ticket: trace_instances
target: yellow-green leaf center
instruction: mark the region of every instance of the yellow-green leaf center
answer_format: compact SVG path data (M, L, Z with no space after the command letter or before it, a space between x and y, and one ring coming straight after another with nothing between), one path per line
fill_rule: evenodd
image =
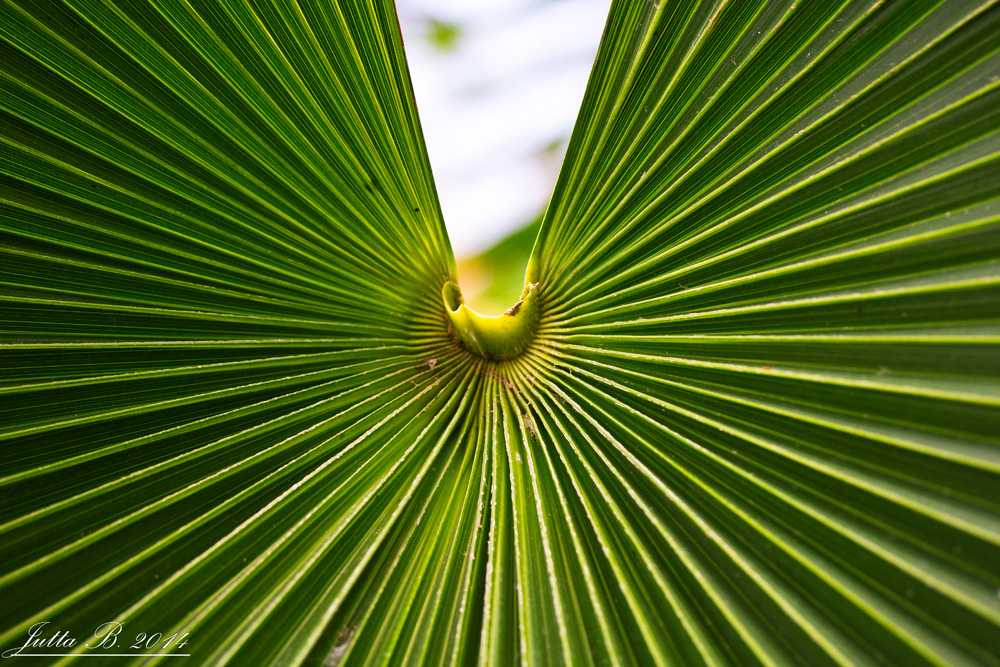
M534 338L539 323L538 283L527 282L518 302L498 316L483 315L467 306L460 288L456 283L449 281L443 285L442 294L451 325L453 335L470 350L489 360L503 361L515 358L526 350Z

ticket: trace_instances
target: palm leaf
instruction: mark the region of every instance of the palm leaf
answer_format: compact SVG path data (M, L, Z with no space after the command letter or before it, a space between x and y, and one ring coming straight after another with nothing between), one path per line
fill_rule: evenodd
M1000 12L993 2L614 2L563 169L529 262L524 354L500 361L475 354L454 281L455 268L424 150L393 7L388 2L67 2L8 2L0 8L3 356L0 500L0 647L18 649L32 630L69 632L76 645L23 650L74 655L185 653L194 664L836 664L975 665L1000 663L999 270ZM122 623L116 646L87 647L98 624Z

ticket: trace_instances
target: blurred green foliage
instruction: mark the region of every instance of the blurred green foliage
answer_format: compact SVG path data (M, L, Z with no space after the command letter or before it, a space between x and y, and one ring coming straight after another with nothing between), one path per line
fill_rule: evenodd
M455 23L432 18L427 18L427 27L426 36L429 44L436 49L442 51L451 51L456 49L463 33L461 26Z
M524 288L523 268L527 263L541 224L541 216L532 223L507 237L479 255L459 261L458 270L465 295L471 307L485 314L499 314L516 302Z

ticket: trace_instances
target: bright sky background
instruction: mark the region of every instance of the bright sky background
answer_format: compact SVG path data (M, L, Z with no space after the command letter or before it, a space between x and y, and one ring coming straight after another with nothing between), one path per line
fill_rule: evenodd
M550 196L582 98L611 0L397 0L397 7L421 122L444 216L455 253L460 257L478 253L530 222L543 211ZM458 35L451 49L435 46L431 37L433 20L458 27Z

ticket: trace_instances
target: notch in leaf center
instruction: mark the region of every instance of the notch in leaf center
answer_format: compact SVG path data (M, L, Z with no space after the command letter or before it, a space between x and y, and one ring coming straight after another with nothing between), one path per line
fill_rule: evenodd
M449 281L442 286L442 294L450 322L453 335L469 349L487 359L494 361L503 361L515 358L526 350L536 334L539 320L538 283L527 282L518 302L499 315L491 316L481 314L466 305L459 284Z

